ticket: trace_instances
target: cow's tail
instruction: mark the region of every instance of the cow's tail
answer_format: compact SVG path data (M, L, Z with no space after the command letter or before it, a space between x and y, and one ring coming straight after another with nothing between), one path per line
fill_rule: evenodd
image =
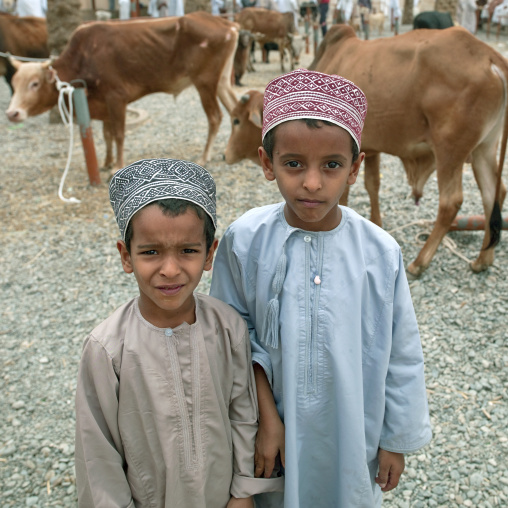
M503 72L497 65L492 65L493 70L500 75L503 84L505 113L499 160L498 163L496 188L494 205L491 214L489 222L490 236L490 241L485 250L495 247L500 242L502 226L501 203L502 170L503 170L508 138L508 86L507 77L508 73Z

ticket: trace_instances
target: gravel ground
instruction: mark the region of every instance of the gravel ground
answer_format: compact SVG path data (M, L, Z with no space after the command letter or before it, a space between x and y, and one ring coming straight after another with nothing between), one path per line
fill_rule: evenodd
M3 304L0 310L0 507L76 506L74 467L74 394L82 341L88 332L118 306L137 293L134 279L123 273L115 247L118 232L108 200L106 183L92 189L88 184L78 137L75 143L76 148L64 194L79 197L82 204L65 204L57 198L58 183L67 158L68 134L64 126L48 126L48 114L12 126L1 116L0 212L2 228L0 255ZM508 408L508 350L507 346L508 276L502 268L508 266L508 241L506 235L488 272L473 275L465 261L441 245L432 263L421 279L410 284L420 328L426 362L426 373L434 440L423 451L407 457L407 469L397 490L385 496L385 507L479 507L508 506ZM199 158L206 136L206 119L194 89L188 89L175 100L161 93L145 97L134 105L150 113L147 122L127 132L125 155L126 164L145 157ZM251 207L281 200L275 185L265 181L259 168L250 161L227 167L221 157L230 132L229 117L225 114L209 169L216 179L218 190L219 237L229 223ZM436 180L430 177L420 207L414 207L400 160L383 155L381 201L386 229L391 230L419 219L434 220L438 204ZM481 246L482 232L455 232L448 235L459 254L474 260ZM464 166L464 203L461 215L482 214L480 197L470 166ZM238 95L250 87L262 90L267 81L279 73L278 57L274 54L270 65L257 64L258 72L244 76L245 87L235 89ZM394 231L408 265L420 248L418 234L426 231L418 225ZM367 218L370 212L367 195L361 183L351 188L350 205ZM97 153L102 160L105 151L99 124L94 122ZM5 111L10 97L3 80L0 84L0 109ZM199 289L207 293L210 279L206 274ZM505 41L494 45L503 52L508 48ZM311 56L304 56L302 66L310 64Z

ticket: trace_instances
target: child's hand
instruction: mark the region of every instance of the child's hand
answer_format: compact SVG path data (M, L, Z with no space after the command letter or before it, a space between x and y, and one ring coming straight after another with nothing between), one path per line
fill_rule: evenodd
M378 453L379 469L378 475L375 479L376 483L380 485L382 492L387 492L393 489L398 485L399 479L405 467L404 455L399 453L390 452L380 448Z
M228 503L226 508L254 508L253 498L252 497L244 498L239 498L231 497Z
M260 420L255 446L255 477L261 477L270 478L274 468L276 459L279 454L282 465L285 466L285 428L277 413L271 417Z

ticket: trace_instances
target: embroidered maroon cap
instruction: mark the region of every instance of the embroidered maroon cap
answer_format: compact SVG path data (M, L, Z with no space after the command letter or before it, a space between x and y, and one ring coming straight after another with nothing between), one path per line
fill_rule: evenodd
M263 119L262 140L269 130L283 122L296 119L311 118L328 121L334 123L348 131L356 142L359 150L361 145L361 134L367 110L367 101L364 93L352 82L338 75L330 75L304 69L298 69L289 73L279 76L268 83L264 95Z

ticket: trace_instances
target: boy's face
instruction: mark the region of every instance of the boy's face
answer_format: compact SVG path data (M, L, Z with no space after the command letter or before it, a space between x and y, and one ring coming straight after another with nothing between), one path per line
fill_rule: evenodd
M203 222L191 208L181 215L172 217L167 215L156 205L150 205L136 213L132 219L131 254L122 240L117 243L117 247L120 252L123 268L126 273L134 273L140 290L139 308L144 318L155 326L163 328L169 327L173 328L185 322L192 324L195 320L195 305L193 293L201 278L203 270L211 270L214 252L217 246L217 239L207 253Z
M260 146L259 153L265 177L269 180L276 180L280 191L286 202L285 215L288 225L310 231L327 231L337 227L341 219L341 213L338 207L339 200L347 186L355 183L365 153L361 153L356 162L352 163L352 151L350 134L339 126L321 123L318 129L309 127L302 121L294 120L282 123L277 127L272 162L268 157L265 150Z

